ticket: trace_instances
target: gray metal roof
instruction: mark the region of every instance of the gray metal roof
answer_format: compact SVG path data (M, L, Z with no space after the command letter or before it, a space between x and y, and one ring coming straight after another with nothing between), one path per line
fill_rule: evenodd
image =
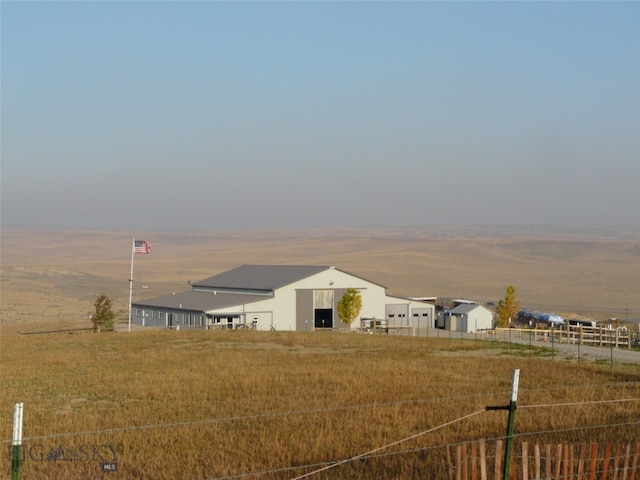
M224 293L202 292L186 291L177 293L140 301L133 302L131 307L138 308L149 307L204 312L247 304L269 298L262 295L230 294Z
M472 311L479 307L487 309L477 304L461 304L456 307L450 311L452 314L467 314Z
M132 306L136 308L158 308L204 312L222 309L268 299L274 290L334 267L324 266L266 265L244 265L192 284L192 290L139 301L132 302Z
M244 265L192 284L194 288L203 287L210 289L218 288L223 289L236 289L270 291L274 290L331 268L327 266L270 265L269 265Z

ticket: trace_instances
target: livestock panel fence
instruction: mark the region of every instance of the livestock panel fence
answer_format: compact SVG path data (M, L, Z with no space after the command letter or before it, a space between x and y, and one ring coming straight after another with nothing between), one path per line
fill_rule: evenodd
M532 445L525 441L512 450L509 480L640 480L640 441L634 443L618 444L607 443L603 445L582 443L578 445L566 444L556 444ZM498 480L504 478L503 468L505 447L503 440L489 441L482 440L447 447L447 457L449 464L449 480Z

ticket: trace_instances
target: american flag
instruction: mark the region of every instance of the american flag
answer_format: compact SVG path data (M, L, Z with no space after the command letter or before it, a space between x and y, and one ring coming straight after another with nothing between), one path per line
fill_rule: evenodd
M149 243L145 241L141 240L135 240L134 245L134 253L139 254L150 254L152 251L152 245Z

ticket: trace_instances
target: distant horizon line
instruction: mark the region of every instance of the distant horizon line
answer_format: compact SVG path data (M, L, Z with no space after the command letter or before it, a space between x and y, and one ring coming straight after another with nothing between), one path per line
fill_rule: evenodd
M217 228L205 227L195 228L191 227L171 228L149 228L138 230L124 227L118 228L109 228L87 227L64 225L33 225L1 224L1 230L6 231L44 231L98 233L128 233L134 236L145 234L162 233L172 234L185 233L206 233L215 234L241 232L261 232L266 233L289 232L314 232L321 231L338 233L343 232L373 231L377 230L384 233L401 232L440 233L444 230L460 232L479 230L486 234L493 232L498 233L526 233L527 229L530 233L563 234L603 234L619 236L627 236L640 235L640 225L633 224L592 226L574 225L513 224L454 224L406 225L355 225L349 226L343 225L321 226L283 226L223 227Z

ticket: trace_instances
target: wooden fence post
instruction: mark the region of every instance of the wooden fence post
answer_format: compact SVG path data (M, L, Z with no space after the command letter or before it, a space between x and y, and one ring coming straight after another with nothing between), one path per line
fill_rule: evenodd
M477 469L478 462L477 459L478 455L477 453L478 445L475 441L471 445L471 454L470 458L471 476L471 480L478 480Z
M452 463L451 455L450 450L450 445L447 445L446 447L447 461L449 466L448 471L448 476L449 480L453 480L453 472L452 472L454 467Z
M545 444L545 472L542 472L542 445L533 444L533 464L530 460L528 441L522 441L521 446L522 458L521 475L514 460L515 453L512 449L510 460L512 467L509 476L510 480L516 479L521 480L640 480L640 442L623 444L604 443L603 458L598 457L600 444L581 442L579 449L573 445L560 443L553 449L551 444ZM496 440L494 472L493 477L489 477L486 440L484 438L470 444L470 451L467 443L456 445L455 463L451 457L450 444L446 448L447 461L450 465L448 479L453 480L455 471L455 480L478 480L501 479L505 472L503 461L507 458L503 440Z
M485 438L481 438L479 445L480 465L480 472L481 480L488 480L487 475L486 455L486 451Z
M529 480L528 457L528 443L524 440L521 445L522 449L522 479L525 480Z
M596 476L597 470L596 466L597 460L598 444L592 442L591 449L590 464L589 469L590 467L589 474L590 472L589 480L596 480Z
M605 449L603 463L601 480L607 480L608 472L609 468L609 464L611 452L611 448L612 446L610 442L605 445Z
M502 453L503 447L503 440L497 440L496 445L495 459L494 478L497 480L501 478L502 470L502 466L501 461L503 457Z
M571 444L569 452L569 466L570 478L573 478L573 475L575 471L575 446Z
M587 445L583 442L580 447L580 454L578 464L578 475L577 480L583 480L584 468L584 464L586 457Z
M556 480L560 480L560 475L562 463L562 444L558 444L556 447L555 464L555 474L554 479Z
M640 480L640 441L638 441L636 445L634 456L632 464L632 469L631 471L630 480L636 480L636 476Z
M614 461L614 469L613 476L612 480L617 480L618 478L618 472L622 453L622 449L621 445L618 444L616 447L616 451Z
M467 448L466 444L462 444L462 465L461 463L462 470L462 480L467 480L468 478L468 463Z
M601 324L599 327L599 341L598 345L601 346L603 345L603 327Z
M625 451L623 470L623 480L627 480L627 476L631 451L631 444L627 444Z

